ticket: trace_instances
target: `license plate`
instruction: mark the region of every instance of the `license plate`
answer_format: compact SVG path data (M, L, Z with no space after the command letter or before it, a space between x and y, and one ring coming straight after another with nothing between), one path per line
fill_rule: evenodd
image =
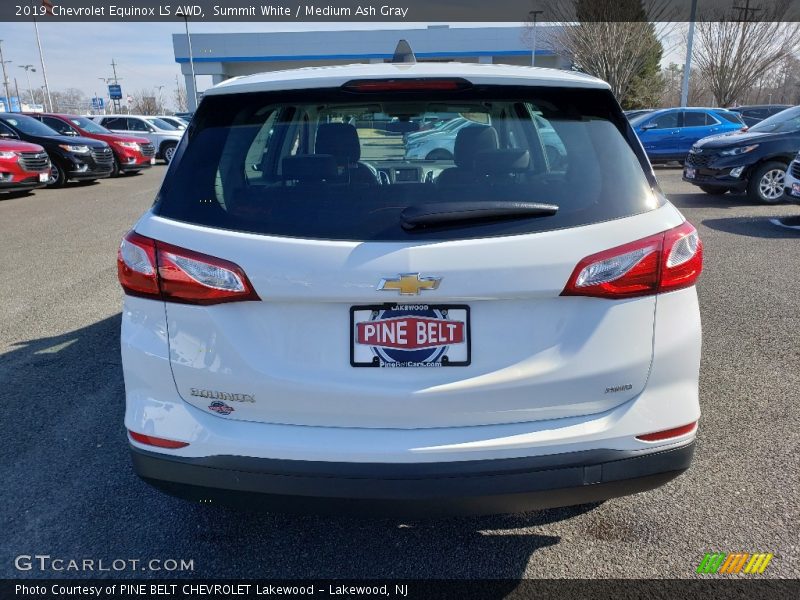
M150 159L150 163L151 165L155 165L156 164L156 160L155 157L151 157Z
M45 182L49 181L50 177L50 173L39 173L39 182Z
M793 196L800 197L800 183L792 183L791 193Z
M355 367L372 367L387 368L468 366L471 360L470 347L470 317L469 306L463 305L400 304L353 306L350 311L350 351L351 365Z
M687 167L684 172L687 179L692 179L696 177L696 169Z

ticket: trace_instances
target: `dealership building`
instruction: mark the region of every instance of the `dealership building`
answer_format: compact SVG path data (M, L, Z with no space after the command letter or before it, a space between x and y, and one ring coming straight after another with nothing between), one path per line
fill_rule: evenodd
M434 25L427 28L250 33L191 34L191 43L195 76L210 76L212 85L233 77L263 72L311 66L382 62L390 60L398 40L407 39L419 61L453 61L491 64L495 63L531 66L532 58L530 29L524 26L494 27L451 27L444 25ZM184 77L191 110L195 108L188 39L185 34L173 34L173 44L176 62L180 64ZM545 42L549 27L537 27L536 67L569 68L569 62L546 47Z

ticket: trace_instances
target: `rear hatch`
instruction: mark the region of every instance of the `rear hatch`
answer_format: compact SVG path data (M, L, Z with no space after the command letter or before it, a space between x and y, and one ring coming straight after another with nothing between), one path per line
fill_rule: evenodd
M674 227L682 218L653 191L618 106L607 91L458 85L458 90L419 89L403 94L331 89L210 96L203 101L153 210L135 228L144 236L237 264L260 299L207 305L166 302L172 369L180 397L199 408L231 419L303 425L387 428L443 427L520 422L599 413L634 398L646 385L652 354L655 296L614 300L560 295L576 266L585 256ZM410 129L432 112L473 120L469 133L457 135L453 159L434 161L408 159L401 129ZM385 112L393 121L374 119Z

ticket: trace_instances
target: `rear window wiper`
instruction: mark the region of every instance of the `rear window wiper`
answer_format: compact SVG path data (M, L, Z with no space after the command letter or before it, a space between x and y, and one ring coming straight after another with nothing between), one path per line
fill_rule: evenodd
M553 216L559 209L558 205L529 202L493 201L477 201L475 202L451 202L431 204L419 204L406 207L400 214L401 226L406 230L421 229L427 227L441 226L471 221L494 221L498 220Z

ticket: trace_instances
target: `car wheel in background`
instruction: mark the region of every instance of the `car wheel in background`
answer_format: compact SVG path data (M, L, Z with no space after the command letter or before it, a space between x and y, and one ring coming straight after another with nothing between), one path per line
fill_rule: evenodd
M425 160L453 160L453 155L448 150L442 149L435 149L428 153Z
M719 194L720 195L725 194L728 190L728 188L720 186L700 185L699 187L704 193L715 195Z
M168 164L171 162L174 156L176 148L176 143L170 143L163 146L162 155L164 161Z
M48 188L57 188L61 187L65 184L66 180L65 172L61 165L57 161L53 160L51 163L50 178L47 185Z
M747 190L748 196L751 200L757 200L763 203L770 204L775 204L781 202L784 198L784 182L787 165L779 162L767 162L760 166L754 171L749 179Z
M116 156L115 155L113 162L112 170L110 176L111 178L115 178L120 176L121 174L120 165L118 160Z

